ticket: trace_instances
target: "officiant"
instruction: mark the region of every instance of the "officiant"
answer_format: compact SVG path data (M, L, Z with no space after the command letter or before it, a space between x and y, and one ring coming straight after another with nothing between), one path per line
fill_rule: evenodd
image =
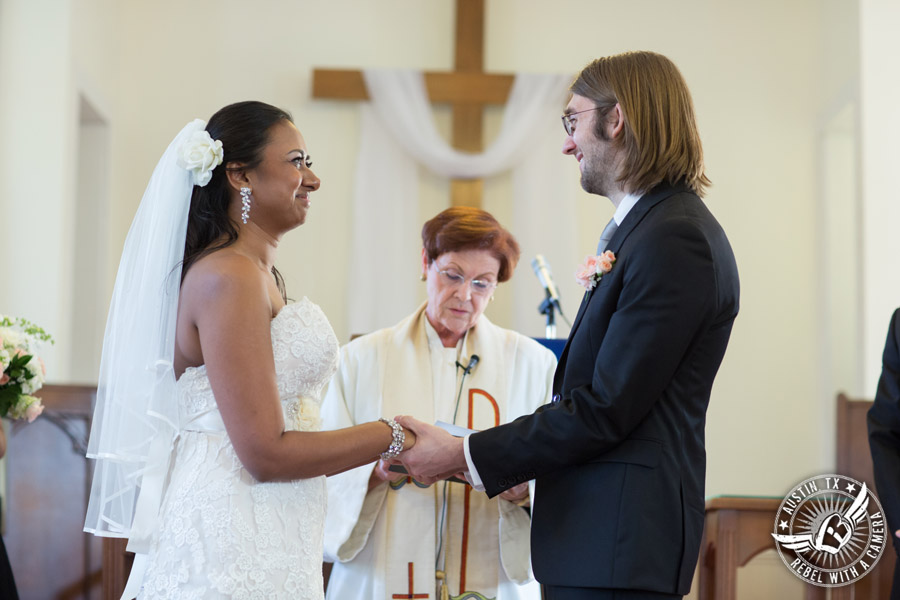
M486 211L468 206L447 209L425 223L422 232L422 275L428 298L414 313L393 326L353 340L341 350L340 368L331 381L322 409L323 428L336 429L371 420L381 415L409 414L427 422L442 421L477 430L493 427L529 413L549 400L555 364L554 354L530 338L492 324L483 314L498 285L511 277L520 253L516 239ZM529 484L525 480L493 500L472 491L466 483L445 481L429 486L393 471L382 461L328 478L328 507L325 538L326 560L335 562L327 590L327 599L389 599L398 594L432 593L439 599L471 592L499 600L538 600L541 594L530 568Z

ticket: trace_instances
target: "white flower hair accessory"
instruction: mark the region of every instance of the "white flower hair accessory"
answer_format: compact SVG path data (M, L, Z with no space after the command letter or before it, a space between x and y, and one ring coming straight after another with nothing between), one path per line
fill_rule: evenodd
M205 187L211 179L213 170L223 162L224 155L222 142L218 140L213 140L207 131L203 129L193 133L178 152L177 164L184 169L191 171L194 185Z

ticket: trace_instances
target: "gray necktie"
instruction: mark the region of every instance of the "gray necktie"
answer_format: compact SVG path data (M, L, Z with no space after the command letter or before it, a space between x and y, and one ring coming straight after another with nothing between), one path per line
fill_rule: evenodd
M614 218L611 219L602 232L598 243L597 252L598 255L607 249L608 245L618 226Z

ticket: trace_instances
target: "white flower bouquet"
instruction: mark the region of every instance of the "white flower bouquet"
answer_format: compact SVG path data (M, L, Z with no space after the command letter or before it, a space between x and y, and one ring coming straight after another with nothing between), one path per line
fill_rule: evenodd
M30 423L41 414L43 409L40 399L31 395L42 387L46 372L43 361L36 354L42 342L53 341L51 337L40 327L22 318L12 318L0 315L0 417L8 417L14 419L27 419Z

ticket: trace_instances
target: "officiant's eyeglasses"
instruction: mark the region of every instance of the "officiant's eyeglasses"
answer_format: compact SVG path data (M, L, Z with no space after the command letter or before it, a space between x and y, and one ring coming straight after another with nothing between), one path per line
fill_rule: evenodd
M461 287L467 281L466 277L454 271L448 270L438 270L437 272L446 284L452 287ZM472 294L483 295L490 294L497 284L489 280L477 279L470 279Z
M575 115L587 112L603 109L607 107L594 107L596 108L587 109L562 115L561 119L565 130L567 135L572 136L575 130L574 120L571 119Z

